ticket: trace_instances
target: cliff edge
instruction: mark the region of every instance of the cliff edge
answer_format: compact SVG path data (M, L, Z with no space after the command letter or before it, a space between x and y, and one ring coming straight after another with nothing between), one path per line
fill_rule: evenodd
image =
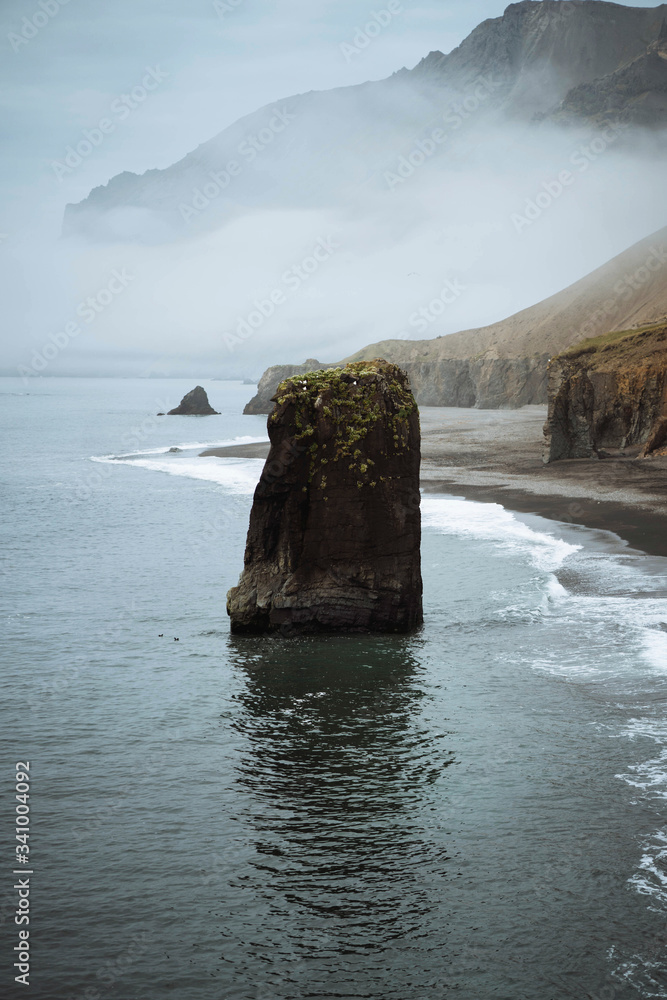
M563 459L617 456L646 457L652 454L664 454L667 447L667 319L653 326L609 334L588 340L553 359L548 366L549 406L545 434L544 463Z

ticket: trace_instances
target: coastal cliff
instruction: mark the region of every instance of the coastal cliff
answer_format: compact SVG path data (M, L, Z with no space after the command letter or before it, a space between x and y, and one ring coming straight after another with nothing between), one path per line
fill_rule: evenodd
M418 403L423 406L450 406L488 408L512 408L547 402L547 360L590 338L614 330L625 330L658 322L667 314L667 226L639 242L567 288L507 318L486 327L471 329L427 340L389 339L370 344L339 363L343 364L382 357L401 367L409 376ZM301 366L277 366L266 371L256 393L244 413L268 413L272 408L271 398L282 378L324 366L310 360Z
M422 623L422 587L420 561L420 431L417 407L404 371L379 359L328 371L318 371L282 382L268 424L271 449L254 496L243 569L238 586L229 591L227 608L234 633L345 631L350 632L406 632Z
M547 396L546 366L549 356L543 355L538 357L509 359L495 358L447 359L439 361L413 362L404 363L403 367L409 376L418 404L422 406L445 406L487 409L516 408L524 405L545 403Z
M245 405L243 414L269 414L273 408L273 398L280 384L284 381L298 375L302 375L314 371L327 369L335 366L321 363L314 359L308 359L305 363L298 365L275 365L268 368L259 380L256 395Z
M547 378L546 369L548 354L532 358L506 359L454 359L404 362L401 366L408 375L417 403L421 406L443 406L490 409L520 407L525 405L547 403ZM267 369L259 383L257 393L243 410L247 414L269 413L273 407L272 398L282 380L312 370L307 364L298 366L282 365Z
M553 359L548 366L549 390L549 407L545 433L544 463L565 459L599 457L622 454L633 458L663 453L667 442L667 323L663 322L649 327L610 334L589 340Z

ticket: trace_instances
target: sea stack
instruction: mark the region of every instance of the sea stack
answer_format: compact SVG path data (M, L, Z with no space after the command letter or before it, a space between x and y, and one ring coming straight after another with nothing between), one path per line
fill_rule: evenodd
M382 359L292 377L279 385L267 426L272 446L253 499L243 570L238 586L229 591L227 605L233 633L364 632L405 633L422 624L422 586L420 560L420 431L418 410L405 372Z
M168 415L193 415L197 416L218 415L218 411L216 411L210 406L206 391L200 386L196 386L193 390L185 395L178 407L168 411Z

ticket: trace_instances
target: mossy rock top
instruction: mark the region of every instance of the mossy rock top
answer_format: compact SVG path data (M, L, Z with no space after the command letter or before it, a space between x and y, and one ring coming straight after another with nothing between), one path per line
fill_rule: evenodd
M319 397L324 393L347 400L353 398L358 405L380 391L400 409L405 409L409 412L417 412L417 406L410 388L406 373L399 367L382 359L355 362L343 367L320 370L289 378L279 385L273 398L280 406L290 402L302 409L310 405L314 408Z
M406 373L397 366L382 359L354 362L344 367L316 371L287 379L279 385L274 399L277 405L268 421L275 423L285 418L292 407L296 441L306 446L311 456L311 476L315 472L318 449L327 447L326 462L347 458L363 466L363 441L378 422L382 421L387 430L388 444L394 452L402 452L409 444L410 416L419 412Z

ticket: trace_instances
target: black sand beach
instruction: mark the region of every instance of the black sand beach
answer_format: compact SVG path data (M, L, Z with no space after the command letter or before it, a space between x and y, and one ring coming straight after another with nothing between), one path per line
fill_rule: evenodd
M420 410L422 431L422 487L429 492L448 493L483 502L495 502L517 512L537 514L555 520L615 532L633 547L654 555L667 556L667 458L642 459L622 458L569 460L545 466L542 461L542 429L546 416L546 406L527 406L517 410L485 410L454 408L425 407ZM269 443L206 449L201 456L264 458L268 455Z

